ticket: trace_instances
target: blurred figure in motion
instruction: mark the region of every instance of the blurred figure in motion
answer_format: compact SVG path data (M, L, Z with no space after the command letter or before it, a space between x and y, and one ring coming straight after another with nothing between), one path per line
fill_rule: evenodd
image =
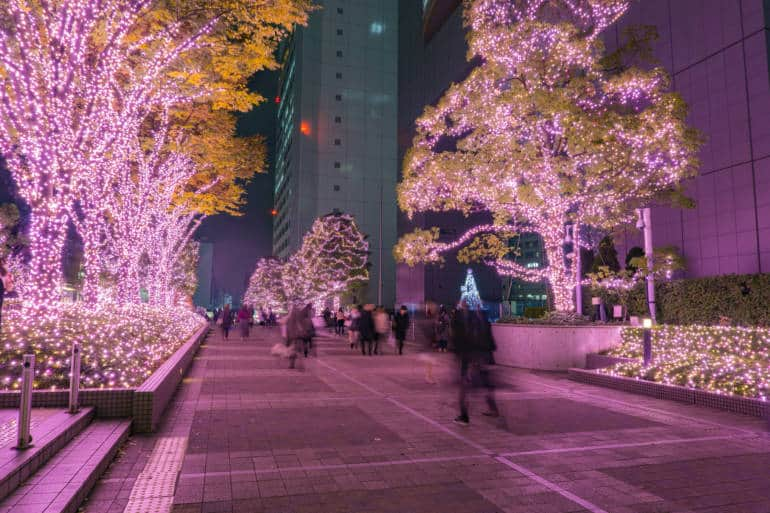
M372 313L374 307L371 303L364 306L358 321L358 327L361 346L362 354L366 356L368 348L368 354L371 355L373 350L375 334L374 323Z
M360 336L359 332L360 318L360 306L356 306L354 305L351 309L347 320L348 324L348 339L350 344L350 348L353 349L358 345Z
M345 315L344 310L341 306L336 314L336 335L344 335Z
M303 352L305 357L308 357L309 352L311 352L313 348L313 338L315 335L315 328L312 319L313 316L311 304L307 304L302 311L300 320L301 324L301 330L303 346Z
M374 347L374 354L379 354L380 343L384 344L386 343L391 330L390 318L383 306L378 306L373 313L373 319L375 328Z
M238 326L240 334L241 340L245 340L248 338L250 329L250 322L253 316L253 314L247 305L243 304L239 310L237 314Z
M448 347L448 343L450 332L450 317L443 304L442 306L441 304L438 315L435 320L434 329L434 335L438 345L439 352L446 352Z
M229 333L232 326L232 316L229 304L226 304L221 314L221 324L225 340L228 339Z
M470 311L466 302L462 301L454 316L451 324L453 348L459 364L459 403L460 415L454 419L455 423L462 425L469 425L468 393L473 382L473 378L477 376L480 386L486 389L486 400L488 409L482 413L487 416L498 417L499 413L494 396L494 386L488 366L494 364L493 355L495 345L492 336L490 323L482 310Z
M402 305L394 317L394 329L398 353L399 355L403 355L403 347L409 325L409 314L405 305Z

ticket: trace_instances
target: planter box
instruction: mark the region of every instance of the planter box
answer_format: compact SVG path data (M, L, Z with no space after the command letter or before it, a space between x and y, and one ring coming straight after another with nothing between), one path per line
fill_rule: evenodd
M134 432L148 432L155 429L163 410L173 395L200 344L210 330L208 322L194 333L192 337L174 353L138 388L127 388L81 389L79 393L79 403L81 407L93 407L97 418L133 418ZM32 398L32 406L44 408L68 408L69 390L34 390ZM20 391L0 391L0 408L19 408Z
M586 365L586 358L588 354L610 349L619 345L622 326L560 326L508 324L501 323L491 326L497 347L495 358L496 362L502 365L531 369L546 370L567 370L574 367L582 367Z
M194 335L167 360L133 393L133 421L132 428L134 432L139 433L154 432L157 427L165 408L171 399L190 365L196 352L209 330L209 325L205 324Z
M569 370L569 378L576 381L658 398L699 405L757 417L770 419L770 403L759 399L725 395L708 391L673 385L662 384L638 379L600 374L594 371L574 368Z

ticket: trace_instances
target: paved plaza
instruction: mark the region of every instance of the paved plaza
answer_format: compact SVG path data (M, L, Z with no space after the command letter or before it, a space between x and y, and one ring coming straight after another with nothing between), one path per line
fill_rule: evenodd
M765 424L756 419L569 382L563 374L530 373L506 368L496 369L501 418L483 417L484 401L481 393L472 397L470 426L455 425L452 421L457 414L456 367L451 355L438 353L437 385L424 382L422 364L409 344L401 358L385 345L384 355L368 357L350 349L345 340L325 332L317 339L317 356L302 360L303 369L288 370L287 360L269 356L270 349L278 340L277 330L257 328L245 342L234 333L225 341L217 331L208 337L156 435L133 436L83 506L86 513L124 512L227 513L565 513L569 512L646 513L684 512L717 513L770 513L770 437Z

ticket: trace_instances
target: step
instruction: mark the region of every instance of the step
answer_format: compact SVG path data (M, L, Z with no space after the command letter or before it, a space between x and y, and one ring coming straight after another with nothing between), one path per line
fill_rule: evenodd
M51 459L0 504L0 513L75 513L83 501L114 458L118 450L129 436L131 421L123 419L104 419L94 421L73 439Z
M90 408L84 408L79 412L73 415L61 410L54 411L33 409L31 420L32 447L20 452L13 448L16 441L16 421L7 422L3 424L0 434L4 443L0 450L0 500L10 495L15 490L30 476L42 467L90 423L94 416L94 410Z

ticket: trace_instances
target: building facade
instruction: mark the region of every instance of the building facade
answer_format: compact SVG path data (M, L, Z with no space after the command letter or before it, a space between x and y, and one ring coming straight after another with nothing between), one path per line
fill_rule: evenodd
M768 72L768 48L770 44L770 3L762 0L648 0L633 2L629 13L606 34L607 49L616 47L627 25L655 25L659 36L654 45L655 56L672 78L672 86L690 106L689 123L703 132L706 140L700 155L700 175L687 184L688 195L695 200L696 208L687 210L653 206L652 215L654 247L677 246L687 259L686 276L696 277L720 274L770 272L770 76ZM474 64L467 62L461 2L456 0L401 1L399 47L399 159L411 145L414 121L426 105L435 103L451 83L464 79ZM398 266L398 301L418 302L446 297L436 282L462 282L462 270L451 255L443 269L432 266L411 268ZM468 223L459 217L427 215L411 220L399 219L399 233L410 231L415 226L452 226L459 230ZM641 245L641 234L633 227L621 230L615 240L622 263L628 249ZM478 273L480 290L493 290L495 278ZM538 291L519 284L512 289L521 290L522 300ZM511 294L503 287L503 295Z
M361 301L393 305L395 298L395 264L391 250L396 241L396 225L395 188L398 168L396 139L398 31L398 4L390 0L327 0L318 2L322 7L311 15L307 27L299 28L282 48L282 69L279 87L275 165L275 210L273 250L275 256L286 258L299 248L303 237L317 217L334 212L353 214L362 231L367 235L370 248L370 283Z

